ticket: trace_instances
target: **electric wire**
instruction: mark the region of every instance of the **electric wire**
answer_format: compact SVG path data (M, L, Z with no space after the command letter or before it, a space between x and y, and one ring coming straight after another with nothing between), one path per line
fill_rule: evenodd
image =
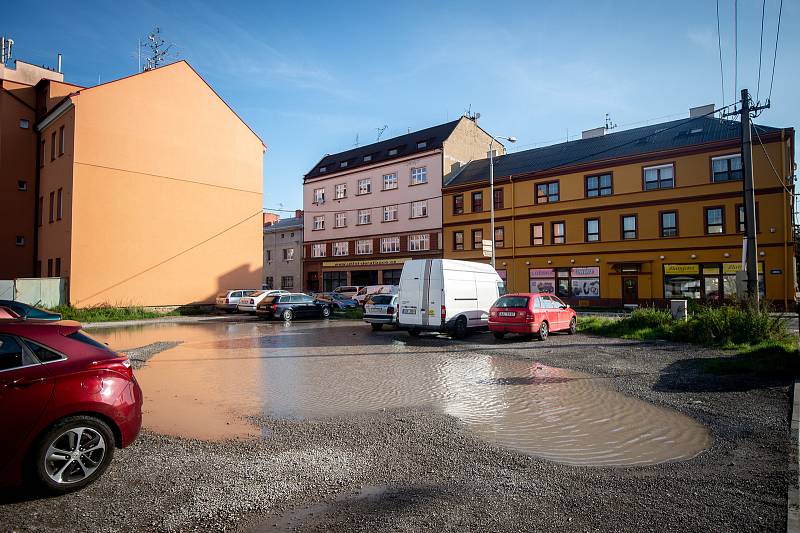
M734 74L734 94L733 98L736 100L738 88L738 0L734 0L734 45L735 51Z
M777 26L775 46L773 61L773 65L771 78L769 95L767 101L768 103L771 99L771 97L774 81L775 69L777 56L778 46L780 32L782 9L783 0L780 0Z
M724 72L722 55L721 40L720 24L719 11L719 0L717 0L716 3L717 30L718 36L718 42L719 58L721 79L722 103L724 106L725 102L725 93Z
M760 38L759 61L758 73L757 94L756 102L760 101L759 100L762 65L763 41L764 28L765 8L766 0L762 0L762 6L761 25Z

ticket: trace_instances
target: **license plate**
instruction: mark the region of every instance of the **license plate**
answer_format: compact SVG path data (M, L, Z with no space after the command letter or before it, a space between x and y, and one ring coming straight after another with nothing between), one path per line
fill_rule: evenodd
M417 313L417 309L415 308L410 308L406 307L408 308L402 308L402 314L416 315Z
M380 309L375 306L366 306L365 309L366 313L371 314L371 313L375 313L380 311Z
M499 316L503 316L508 317L516 316L516 312L502 311L498 313Z

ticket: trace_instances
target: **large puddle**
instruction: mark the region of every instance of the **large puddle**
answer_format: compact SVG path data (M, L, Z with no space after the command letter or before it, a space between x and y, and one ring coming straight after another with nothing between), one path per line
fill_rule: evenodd
M183 325L169 324L95 330L91 333L119 351L161 341L184 341L179 345L154 357L137 375L145 394L145 426L160 433L210 439L257 435L260 431L242 417L260 413L275 417L309 418L400 407L427 406L460 419L471 432L504 446L567 464L614 465L650 464L692 458L710 445L710 435L702 425L681 414L610 390L602 379L521 359L462 352L469 347L414 341L401 334L372 335L367 328L334 321L285 325L281 323L214 323Z

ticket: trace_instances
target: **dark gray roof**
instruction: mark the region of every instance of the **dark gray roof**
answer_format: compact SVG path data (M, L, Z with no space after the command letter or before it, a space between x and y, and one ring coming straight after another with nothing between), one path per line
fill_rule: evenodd
M265 231L279 231L285 229L297 227L303 227L303 217L294 217L290 218L280 219L279 220L264 228Z
M740 138L740 123L711 117L697 117L678 120L607 134L599 137L578 140L499 156L494 159L494 170L495 178L546 171L575 165L684 147L724 140ZM471 162L445 185L452 186L488 180L489 166L488 158ZM755 126L760 134L779 132L779 128Z
M326 155L305 175L304 179L319 177L360 166L393 159L415 153L428 151L432 149L440 148L458 124L460 119L421 130L331 155ZM396 154L389 155L389 151L394 149L398 150ZM417 148L419 142L424 142L425 146ZM370 157L368 161L363 161L366 156ZM346 163L346 167L341 167L341 163ZM326 169L321 173L320 168Z

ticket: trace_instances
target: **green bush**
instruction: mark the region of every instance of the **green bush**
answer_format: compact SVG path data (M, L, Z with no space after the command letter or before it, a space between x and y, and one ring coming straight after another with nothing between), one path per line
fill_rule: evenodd
M637 308L626 319L631 328L643 328L662 329L669 328L673 320L670 312L666 310L654 308Z

